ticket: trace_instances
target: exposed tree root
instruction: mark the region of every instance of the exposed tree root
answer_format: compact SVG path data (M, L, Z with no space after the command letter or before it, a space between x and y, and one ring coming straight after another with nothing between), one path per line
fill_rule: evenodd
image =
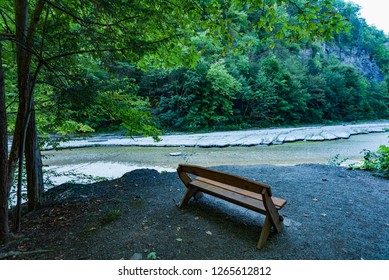
M28 251L24 252L20 251L12 251L0 254L0 259L4 259L6 258L19 256L24 255L36 254L50 252L54 250L35 250L33 251Z

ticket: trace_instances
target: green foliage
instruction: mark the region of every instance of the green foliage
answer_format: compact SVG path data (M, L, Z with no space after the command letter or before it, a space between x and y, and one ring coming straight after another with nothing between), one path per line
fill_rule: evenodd
M152 123L152 118L149 101L147 99L145 100L134 95L123 94L117 93L113 93L113 94L106 96L101 97L107 113L111 116L113 120L120 120L123 127L127 131L128 135L132 136L142 134L146 136L153 136L157 141L158 139L157 135L161 133Z
M159 257L157 257L157 253L155 252L149 252L147 255L147 259L150 260L155 260Z
M348 158L340 158L340 156L341 155L337 154L336 155L329 159L328 161L328 165L333 166L341 166L341 164L342 164L348 160Z
M364 114L372 110L367 101L367 82L353 67L340 65L338 66L328 68L324 76L327 85L326 92L326 97L330 105L327 112L327 118L333 120L338 120L353 121L365 118Z
M315 40L366 48L387 74L389 52L383 44L384 37L357 18L358 8L354 5L332 0L264 1L205 1L200 4L196 1L136 1L130 5L127 1L114 1L100 0L86 3L75 1L47 2L41 16L35 38L36 49L40 54L37 59L45 62L35 89L36 112L40 136L46 136L53 133L61 135L107 131L123 131L132 136L141 134L152 136L157 140L162 128L180 130L223 129L244 127L375 118L388 117L388 86L384 81L368 81L353 69L337 65L325 58L322 48L311 41ZM11 132L15 120L17 103L16 70L10 50L4 59L7 76L7 101ZM6 19L13 9L12 5L1 4L0 9L4 18L0 23L3 31L14 28ZM312 49L311 57L303 57L302 53ZM7 50L13 46L7 42Z
M75 121L70 120L66 121L61 122L60 126L54 128L60 135L74 134L83 133L94 132L95 130L89 126Z
M162 128L178 130L195 130L236 127L281 125L290 124L350 121L385 118L389 117L388 98L388 82L364 76L352 66L343 65L338 58L328 54L322 44L318 44L302 37L300 42L291 42L278 34L283 28L283 23L271 23L273 31L263 27L249 31L245 28L253 23L261 25L267 16L279 16L279 20L288 14L290 22L304 22L301 12L298 8L305 1L299 1L288 10L278 7L273 10L266 8L262 10L249 9L244 13L240 13L236 6L230 5L227 15L236 15L230 23L231 32L237 32L230 49L223 48L228 42L209 37L207 32L201 33L191 39L202 53L202 60L192 69L177 68L172 71L161 71L151 70L143 75L147 76L148 84L139 83L139 91L141 95L149 97L152 103L157 109L157 116ZM358 7L338 0L335 5L343 15L348 17L347 31L340 31L340 35L333 34L335 39L325 43L330 46L337 45L341 50L365 48L364 41L360 40L361 44L356 44L356 40L366 32L375 34L372 38L375 43L369 43L384 54L387 49L378 33L371 32L371 27L365 26L363 20L357 18ZM309 10L316 13L327 9L328 0L323 7L310 7ZM300 26L287 31L287 36L297 35ZM230 92L231 83L237 86ZM263 36L267 36L267 40L260 40Z
M374 152L368 150L364 150L364 159L361 166L357 167L359 168L367 170L372 171L377 175L389 178L389 146L388 146L383 145L379 147L378 151Z
M227 70L223 60L210 64L204 61L199 63L195 70L184 71L180 73L181 77L185 82L181 85L176 85L181 88L177 90L180 96L172 96L169 98L162 97L159 102L160 108L160 119L162 124L169 126L191 130L197 130L203 128L208 128L223 127L230 119L234 115L233 102L241 89L241 85Z

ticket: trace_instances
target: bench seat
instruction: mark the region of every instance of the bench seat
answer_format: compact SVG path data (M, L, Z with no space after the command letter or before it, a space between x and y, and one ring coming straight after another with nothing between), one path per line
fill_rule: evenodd
M196 177L195 180L191 181L190 185L197 188L203 192L220 198L233 203L249 209L260 213L266 215L266 209L263 202L261 194L243 190L239 188L225 184L212 180L201 177ZM275 197L271 197L272 200L277 210L281 209L286 203L286 200L279 198Z

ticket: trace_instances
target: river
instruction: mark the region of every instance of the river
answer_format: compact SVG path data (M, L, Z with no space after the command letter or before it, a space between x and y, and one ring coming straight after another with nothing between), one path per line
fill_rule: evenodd
M208 148L190 147L168 147L108 146L66 149L58 151L43 151L45 169L57 172L62 174L51 174L51 178L56 185L72 179L80 180L80 174L110 178L116 178L132 170L140 168L151 168L161 171L174 171L179 163L199 164L203 166L234 165L269 164L278 165L293 165L307 163L327 164L331 161L345 165L363 160L363 149L376 151L380 145L388 145L389 132L354 135L349 138L329 141L302 141L278 145L243 147ZM84 178L86 183L91 178Z

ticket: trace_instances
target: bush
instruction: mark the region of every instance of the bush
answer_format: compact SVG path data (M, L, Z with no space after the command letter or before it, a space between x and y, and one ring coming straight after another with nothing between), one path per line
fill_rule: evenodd
M374 172L374 174L387 178L389 178L389 146L387 146L381 145L377 152L372 152L368 150L364 150L364 160L360 168Z

